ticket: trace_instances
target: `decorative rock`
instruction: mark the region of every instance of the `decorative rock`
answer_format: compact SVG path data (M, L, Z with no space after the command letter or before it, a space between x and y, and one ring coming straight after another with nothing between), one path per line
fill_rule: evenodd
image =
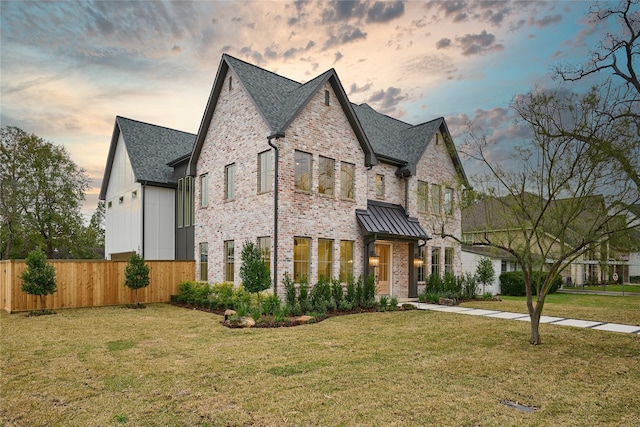
M304 324L312 322L314 319L314 317L306 315L304 315L295 319L295 322L299 324Z
M229 317L228 322L230 327L239 328L249 328L255 326L255 321L250 317Z
M456 303L455 300L447 298L441 298L439 299L439 303L440 305L451 306L455 306Z
M235 310L227 309L224 313L225 320L226 320L230 319L228 318L235 315L238 313Z

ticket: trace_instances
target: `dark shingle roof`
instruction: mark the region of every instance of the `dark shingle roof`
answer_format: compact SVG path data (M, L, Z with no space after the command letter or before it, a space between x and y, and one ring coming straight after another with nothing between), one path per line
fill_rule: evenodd
M417 219L412 217L408 217L403 207L399 205L368 200L367 206L366 210L356 209L356 216L362 228L369 234L377 234L379 238L389 237L394 239L401 238L415 240L420 239L425 240L429 239L426 232L422 227Z
M172 129L117 116L115 122L114 131L99 199L104 200L110 176L119 135L122 135L135 177L136 181L164 185L169 185L175 182L173 178L173 168L167 165L171 161L191 153L196 135Z

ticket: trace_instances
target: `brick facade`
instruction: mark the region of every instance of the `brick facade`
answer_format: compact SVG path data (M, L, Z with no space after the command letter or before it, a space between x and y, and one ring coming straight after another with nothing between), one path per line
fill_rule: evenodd
M419 218L425 230L431 234L440 226L440 216L417 213L417 180L442 184L457 189L456 172L444 144L431 143L417 166L417 175L404 179L394 175L398 167L381 163L368 170L365 164L365 154L330 83L326 83L315 94L285 130L285 137L272 141L279 149L279 186L278 281L286 271L293 277L294 237L307 237L311 240L309 282L315 284L318 277L318 239L329 239L333 241L332 275L337 278L340 270L340 240L354 241L353 273L356 277L365 271L364 239L355 214L356 209L367 209L367 199L378 200L405 206L405 185L408 185L408 214ZM201 207L196 203L195 231L196 277L200 277L199 243L208 243L208 279L211 283L225 281L224 241L233 241L235 245L235 265L234 283L239 284L240 255L243 242L249 240L256 242L258 237L271 237L273 257L273 190L260 194L258 190L258 154L270 149L266 138L271 130L230 67L224 79L208 132L196 164L198 176L207 173L209 177L209 206ZM393 247L392 294L402 299L408 296L409 243L392 241ZM294 188L294 158L296 150L312 154L311 192L301 192ZM329 196L318 193L319 156L334 159L334 194ZM341 161L355 165L355 198L343 199L340 193L341 182L340 169ZM235 194L232 200L224 200L225 166L235 164ZM444 263L444 247L456 247L455 271L460 272L460 247L442 239L428 240L428 246L440 246ZM454 215L446 219L446 229L460 236L460 210L454 205ZM385 197L376 196L376 174L385 175ZM200 179L195 179L196 201L200 200ZM328 106L325 97L327 91L329 95Z

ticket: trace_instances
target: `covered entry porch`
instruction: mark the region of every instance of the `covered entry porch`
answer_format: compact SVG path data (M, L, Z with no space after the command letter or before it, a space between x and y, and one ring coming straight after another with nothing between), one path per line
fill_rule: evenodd
M418 298L418 269L425 262L420 256L420 247L424 246L429 238L426 232L416 218L409 217L403 207L399 205L369 200L366 210L356 209L356 215L362 231L364 243L365 277L372 273L376 279L377 294L393 296L397 298Z

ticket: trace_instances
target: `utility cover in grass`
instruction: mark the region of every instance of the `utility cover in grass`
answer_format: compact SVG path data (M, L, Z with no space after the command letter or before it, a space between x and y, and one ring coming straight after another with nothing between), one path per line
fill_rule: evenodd
M516 402L509 401L504 401L500 402L506 406L516 409L522 412L529 413L536 412L537 408L523 405Z

